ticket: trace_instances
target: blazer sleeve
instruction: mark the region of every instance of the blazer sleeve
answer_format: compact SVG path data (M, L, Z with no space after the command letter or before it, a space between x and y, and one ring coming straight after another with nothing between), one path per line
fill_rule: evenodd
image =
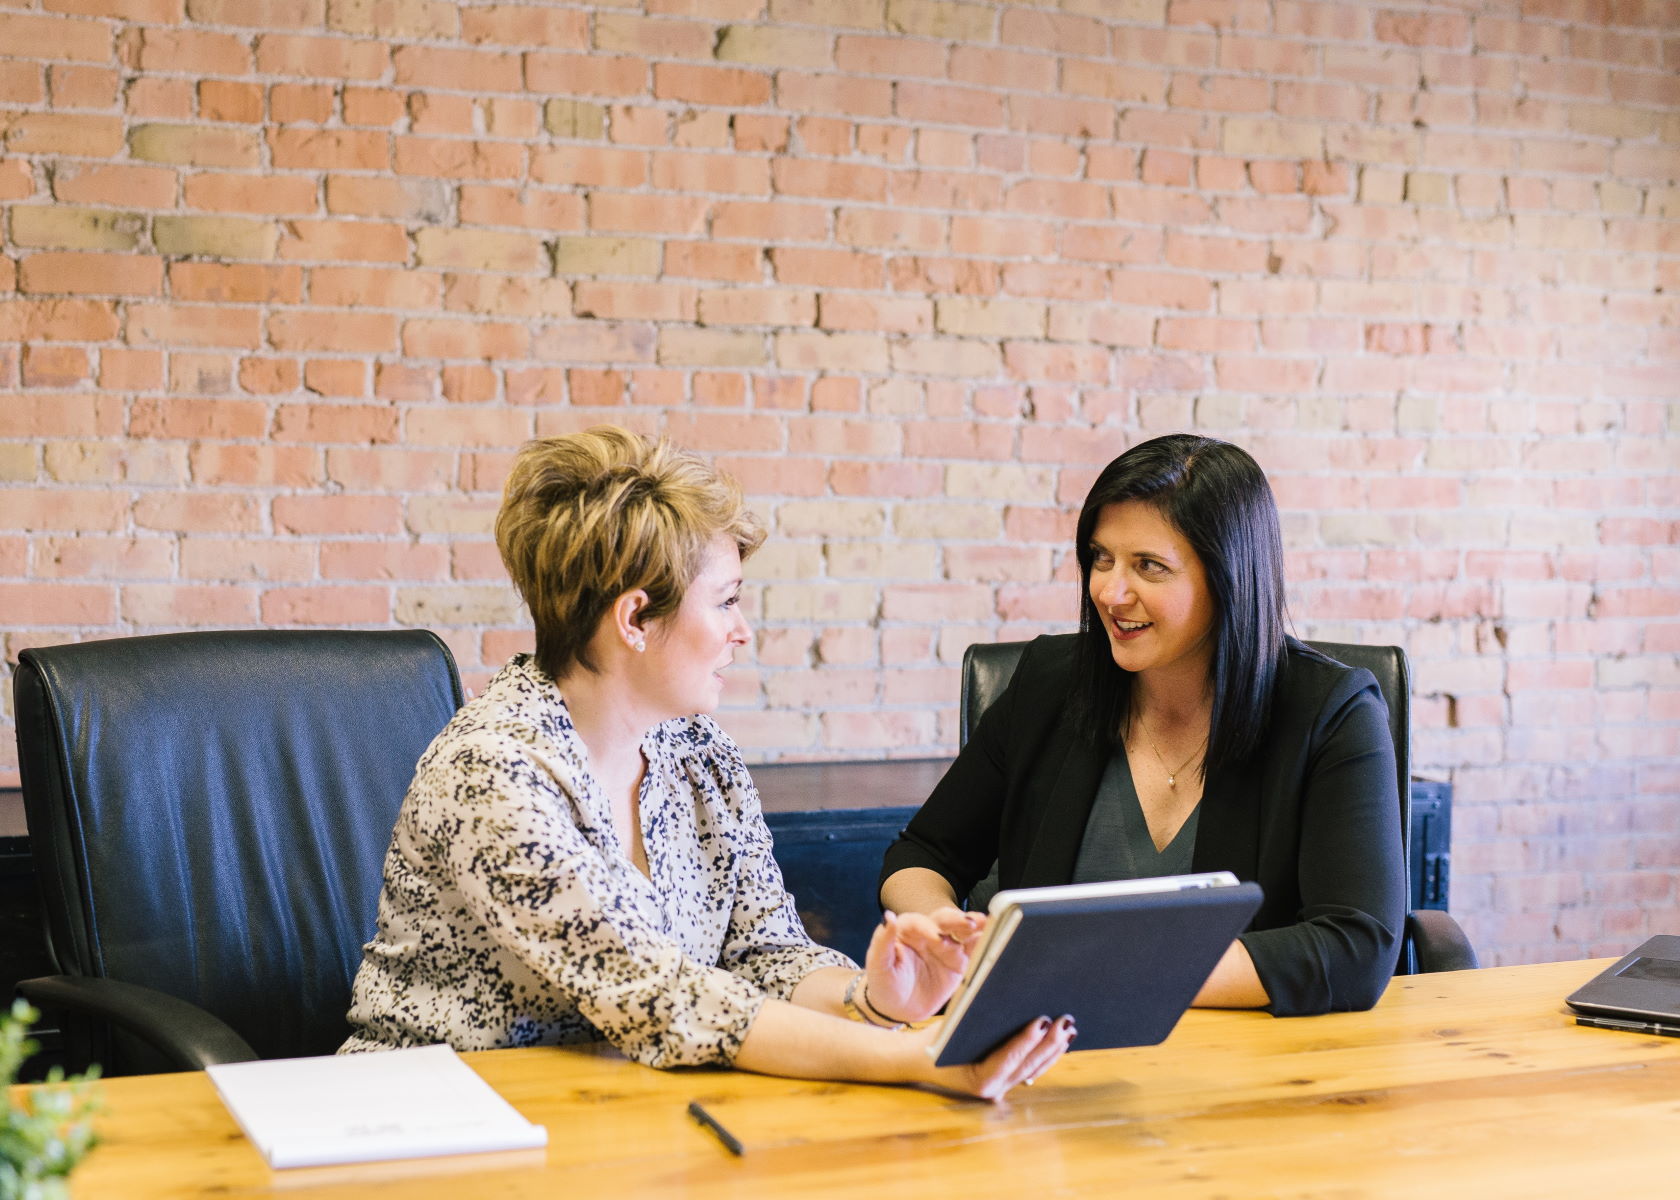
M1271 999L1270 1011L1279 1016L1370 1009L1393 975L1404 925L1405 886L1393 744L1383 704L1374 682L1348 696L1342 688L1328 696L1316 723L1301 796L1296 867L1300 905L1296 923L1240 936Z

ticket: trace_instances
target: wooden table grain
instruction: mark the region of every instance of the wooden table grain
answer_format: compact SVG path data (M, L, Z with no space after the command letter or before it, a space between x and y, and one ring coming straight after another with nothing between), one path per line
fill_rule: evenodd
M288 1196L304 1200L357 1197L835 1197L1263 1197L1362 1198L1675 1196L1680 1193L1680 1040L1576 1027L1561 999L1606 964L1600 960L1397 978L1373 1012L1287 1020L1245 1012L1191 1012L1160 1047L1075 1053L1033 1087L994 1107L915 1090L782 1080L725 1071L656 1072L594 1049L550 1048L468 1054L465 1058L519 1110L551 1131L545 1151L271 1172L225 1112L202 1073L106 1081L101 1145L78 1171L72 1192L79 1200ZM746 1145L737 1159L685 1114L697 1098Z

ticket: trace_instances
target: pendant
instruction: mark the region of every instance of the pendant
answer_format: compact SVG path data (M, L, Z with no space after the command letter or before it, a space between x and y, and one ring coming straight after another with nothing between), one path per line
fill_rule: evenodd
M1176 775L1169 772L1168 782L1169 788L1176 789Z

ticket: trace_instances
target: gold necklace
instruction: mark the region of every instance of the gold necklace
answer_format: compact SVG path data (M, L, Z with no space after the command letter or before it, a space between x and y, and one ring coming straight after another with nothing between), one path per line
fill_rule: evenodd
M1169 767L1140 716L1134 713L1133 717L1158 761L1167 774L1167 781L1170 789L1176 790L1176 775L1181 772L1202 753L1208 743L1209 735L1205 735L1195 751L1175 769Z

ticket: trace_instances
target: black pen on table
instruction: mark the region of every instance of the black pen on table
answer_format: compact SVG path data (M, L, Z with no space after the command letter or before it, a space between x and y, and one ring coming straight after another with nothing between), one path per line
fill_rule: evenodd
M687 1107L688 1114L717 1137L724 1147L737 1157L745 1154L743 1144L697 1101L690 1101Z

